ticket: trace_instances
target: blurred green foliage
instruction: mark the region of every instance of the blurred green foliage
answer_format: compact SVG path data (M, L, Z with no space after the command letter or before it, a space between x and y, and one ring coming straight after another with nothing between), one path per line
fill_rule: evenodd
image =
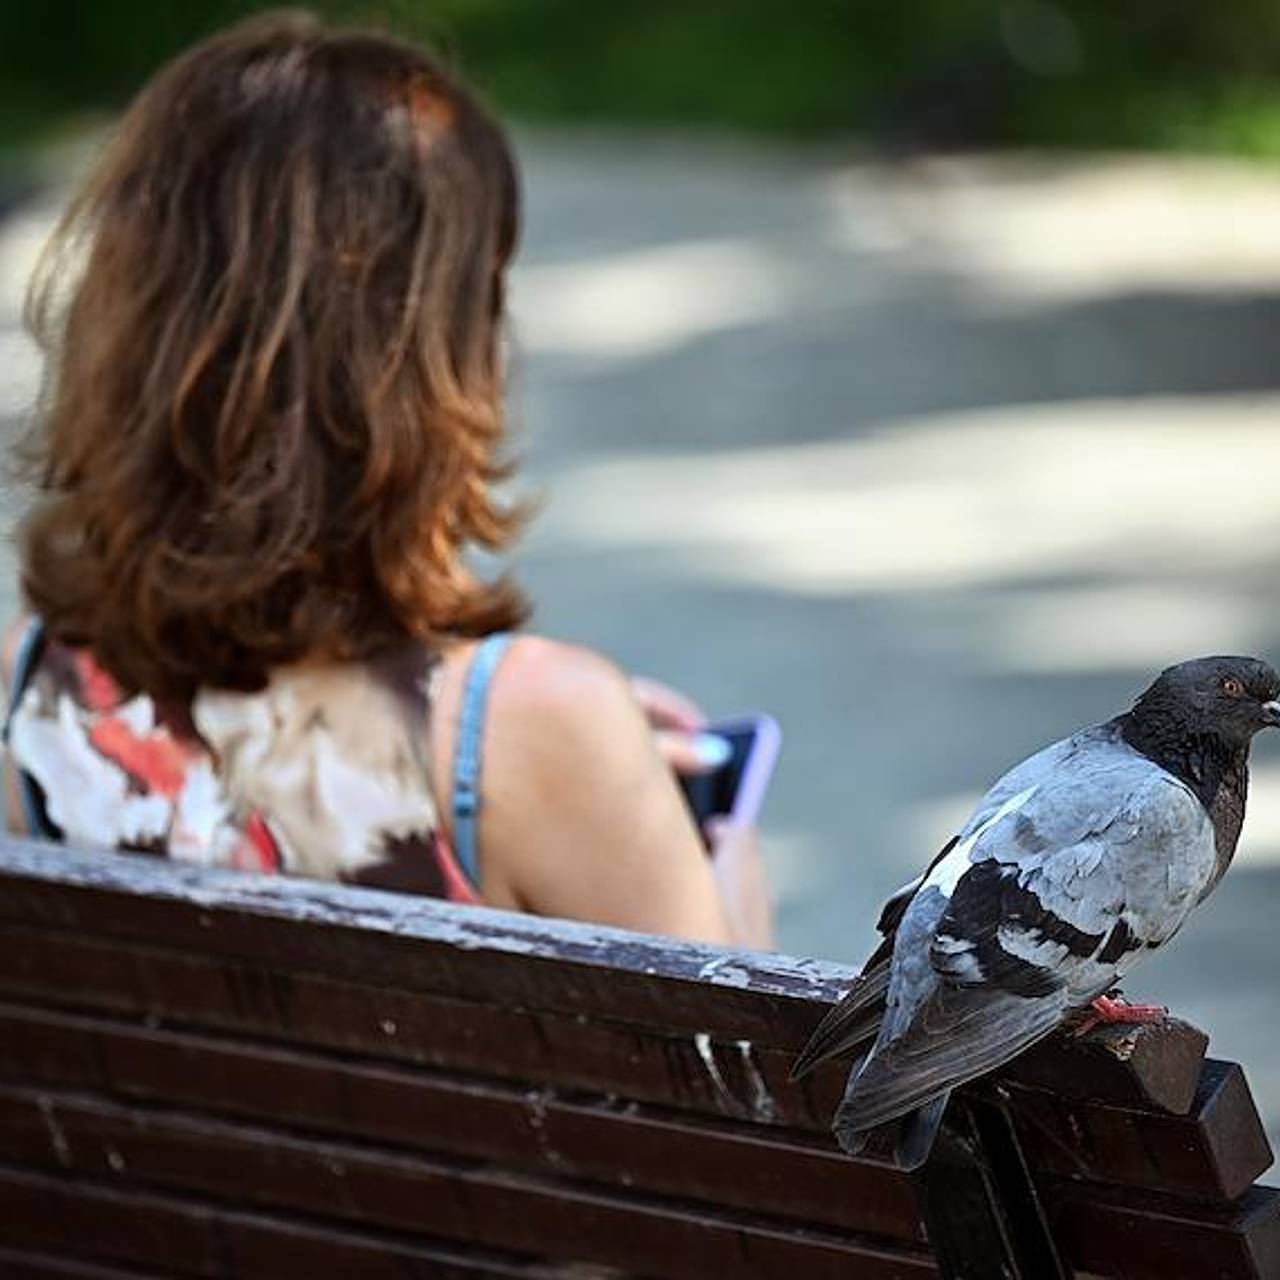
M892 147L1022 144L1171 147L1272 154L1280 153L1280 4L1275 0L886 0L319 0L314 9L421 38L443 52L513 117L540 120L717 126L788 134L853 133ZM270 6L239 0L0 0L0 135L18 136L79 110L117 107L159 62L189 42L246 12Z

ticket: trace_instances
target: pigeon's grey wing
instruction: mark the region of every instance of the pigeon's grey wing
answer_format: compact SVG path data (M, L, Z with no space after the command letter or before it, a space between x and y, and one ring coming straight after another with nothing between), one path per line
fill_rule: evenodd
M984 830L974 842L969 863L957 877L931 946L931 962L941 976L954 985L1002 990L1026 997L1044 996L1066 986L1074 1003L1082 1003L1114 983L1134 953L1160 945L1179 928L1202 891L1215 865L1211 822L1202 805L1184 785L1137 754L1103 757L1070 776L1049 778L1016 809Z
M864 965L864 976L891 956L901 921L924 884L955 879L949 868L957 867L956 875L969 865L976 838L1009 810L1021 804L1043 780L1082 750L1088 750L1099 736L1107 737L1104 726L1087 730L1044 748L1003 775L982 798L962 830L945 843L920 876L902 886L884 904L876 926L883 940Z
M1066 1006L1062 991L1046 998L1030 999L1004 993L952 987L939 983L912 1020L911 1032L886 1045L878 1045L859 1072L851 1079L833 1125L838 1136L854 1134L898 1117L929 1102L942 1093L991 1071L1051 1032L1060 1023Z

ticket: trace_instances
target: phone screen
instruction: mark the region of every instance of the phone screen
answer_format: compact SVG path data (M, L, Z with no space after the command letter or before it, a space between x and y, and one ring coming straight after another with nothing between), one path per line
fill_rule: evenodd
M733 754L728 762L711 772L699 775L680 775L679 781L687 802L700 828L709 818L727 815L731 813L756 736L755 725L744 725L740 727L714 727L712 731L729 742Z
M705 824L709 818L728 816L741 823L751 824L757 822L767 786L777 759L781 737L777 721L766 715L757 715L708 725L706 730L725 739L731 748L731 758L723 765L708 773L699 775L680 775L678 780L697 825L705 837Z

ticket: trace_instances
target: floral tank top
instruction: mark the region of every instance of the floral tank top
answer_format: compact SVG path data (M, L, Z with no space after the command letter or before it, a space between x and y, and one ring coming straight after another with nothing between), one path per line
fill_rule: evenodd
M377 663L301 666L278 670L260 693L201 690L188 708L164 707L144 694L126 696L89 653L45 637L37 622L26 637L15 675L7 733L8 750L21 781L29 828L35 833L90 846L105 846L210 866L306 876L476 903L479 896L440 830L439 811L429 784L426 729L437 681L438 661L417 648Z

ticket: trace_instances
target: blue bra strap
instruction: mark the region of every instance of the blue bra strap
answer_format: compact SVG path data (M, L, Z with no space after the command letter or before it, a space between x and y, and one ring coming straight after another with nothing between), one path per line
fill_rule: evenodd
M482 738L489 690L496 667L512 638L511 633L499 632L488 636L475 650L466 680L454 760L452 808L454 852L463 871L475 886L479 886L477 825L480 802L479 785L482 761Z
M9 703L3 726L3 741L8 744L13 719L43 649L44 637L43 623L37 618L31 620L24 630L16 649L9 686Z
M4 745L8 747L14 717L45 648L45 631L41 620L35 617L27 626L20 640L15 654L9 688L9 703L2 729ZM16 766L10 757L16 776L28 833L50 839L61 839L61 833L48 817L42 792L31 776Z

